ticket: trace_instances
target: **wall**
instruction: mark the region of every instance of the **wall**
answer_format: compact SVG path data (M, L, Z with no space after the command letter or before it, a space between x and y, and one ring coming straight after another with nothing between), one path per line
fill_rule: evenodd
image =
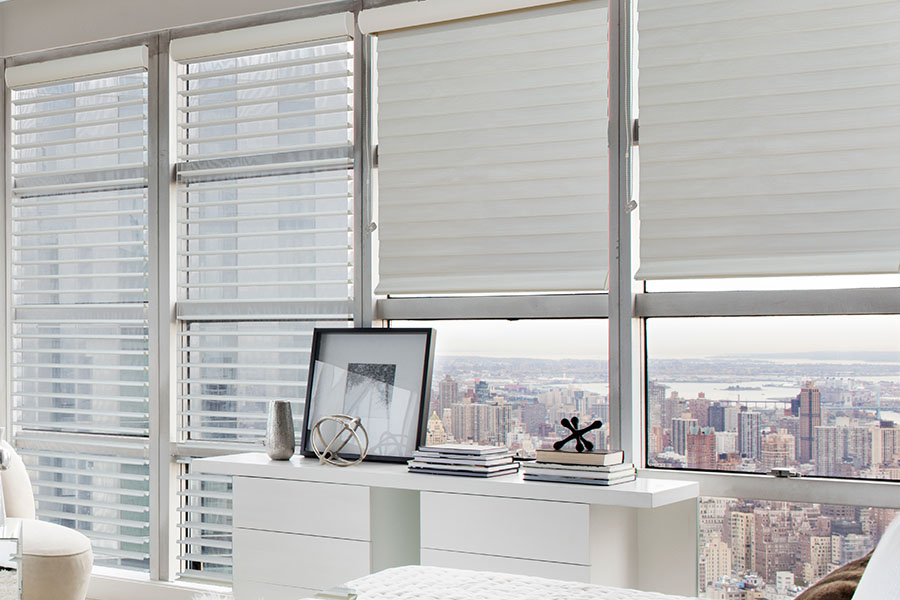
M323 0L11 0L0 4L0 56L11 56L34 51L43 50L108 39L228 18L320 3Z

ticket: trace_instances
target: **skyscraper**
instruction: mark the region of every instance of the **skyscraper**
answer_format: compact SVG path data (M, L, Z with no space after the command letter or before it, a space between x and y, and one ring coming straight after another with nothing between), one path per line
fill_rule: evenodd
M672 444L674 452L681 455L686 455L687 447L687 436L691 429L697 427L698 423L696 419L682 417L672 418Z
M691 469L715 470L717 460L715 431L711 428L692 427L687 436L686 447L687 467Z
M760 414L752 411L742 411L738 417L738 450L742 456L755 459L759 458L760 452L761 433L760 426Z
M442 414L442 409L449 408L458 402L458 383L451 378L450 374L446 374L444 379L439 382L439 401L438 414Z
M717 431L722 432L726 431L726 427L725 406L718 403L716 403L708 407L707 411L708 413L708 425Z
M808 381L797 397L799 401L799 437L798 460L803 463L809 463L815 455L815 435L816 427L822 426L821 417L820 390Z

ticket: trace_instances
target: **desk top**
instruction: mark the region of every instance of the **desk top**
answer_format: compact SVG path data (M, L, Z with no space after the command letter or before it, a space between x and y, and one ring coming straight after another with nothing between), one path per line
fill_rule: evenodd
M525 481L520 473L492 478L477 478L409 473L406 465L366 462L348 467L337 467L318 463L318 459L295 456L288 461L271 461L265 453L245 453L193 460L191 470L204 473L266 478L399 489L479 495L639 508L652 508L698 498L700 485L696 482L667 480L639 477L635 481L609 486Z

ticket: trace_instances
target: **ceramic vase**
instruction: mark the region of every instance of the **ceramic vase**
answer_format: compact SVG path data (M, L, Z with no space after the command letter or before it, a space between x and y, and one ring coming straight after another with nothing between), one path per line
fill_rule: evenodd
M270 403L268 415L265 445L268 457L274 460L287 460L293 456L295 448L295 436L290 402L285 400L277 400Z

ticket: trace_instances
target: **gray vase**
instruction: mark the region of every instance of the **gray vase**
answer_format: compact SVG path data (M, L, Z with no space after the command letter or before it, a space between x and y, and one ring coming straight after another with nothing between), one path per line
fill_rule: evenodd
M295 448L295 436L290 402L285 400L275 400L270 403L268 415L265 445L269 458L275 460L287 460L293 456Z

